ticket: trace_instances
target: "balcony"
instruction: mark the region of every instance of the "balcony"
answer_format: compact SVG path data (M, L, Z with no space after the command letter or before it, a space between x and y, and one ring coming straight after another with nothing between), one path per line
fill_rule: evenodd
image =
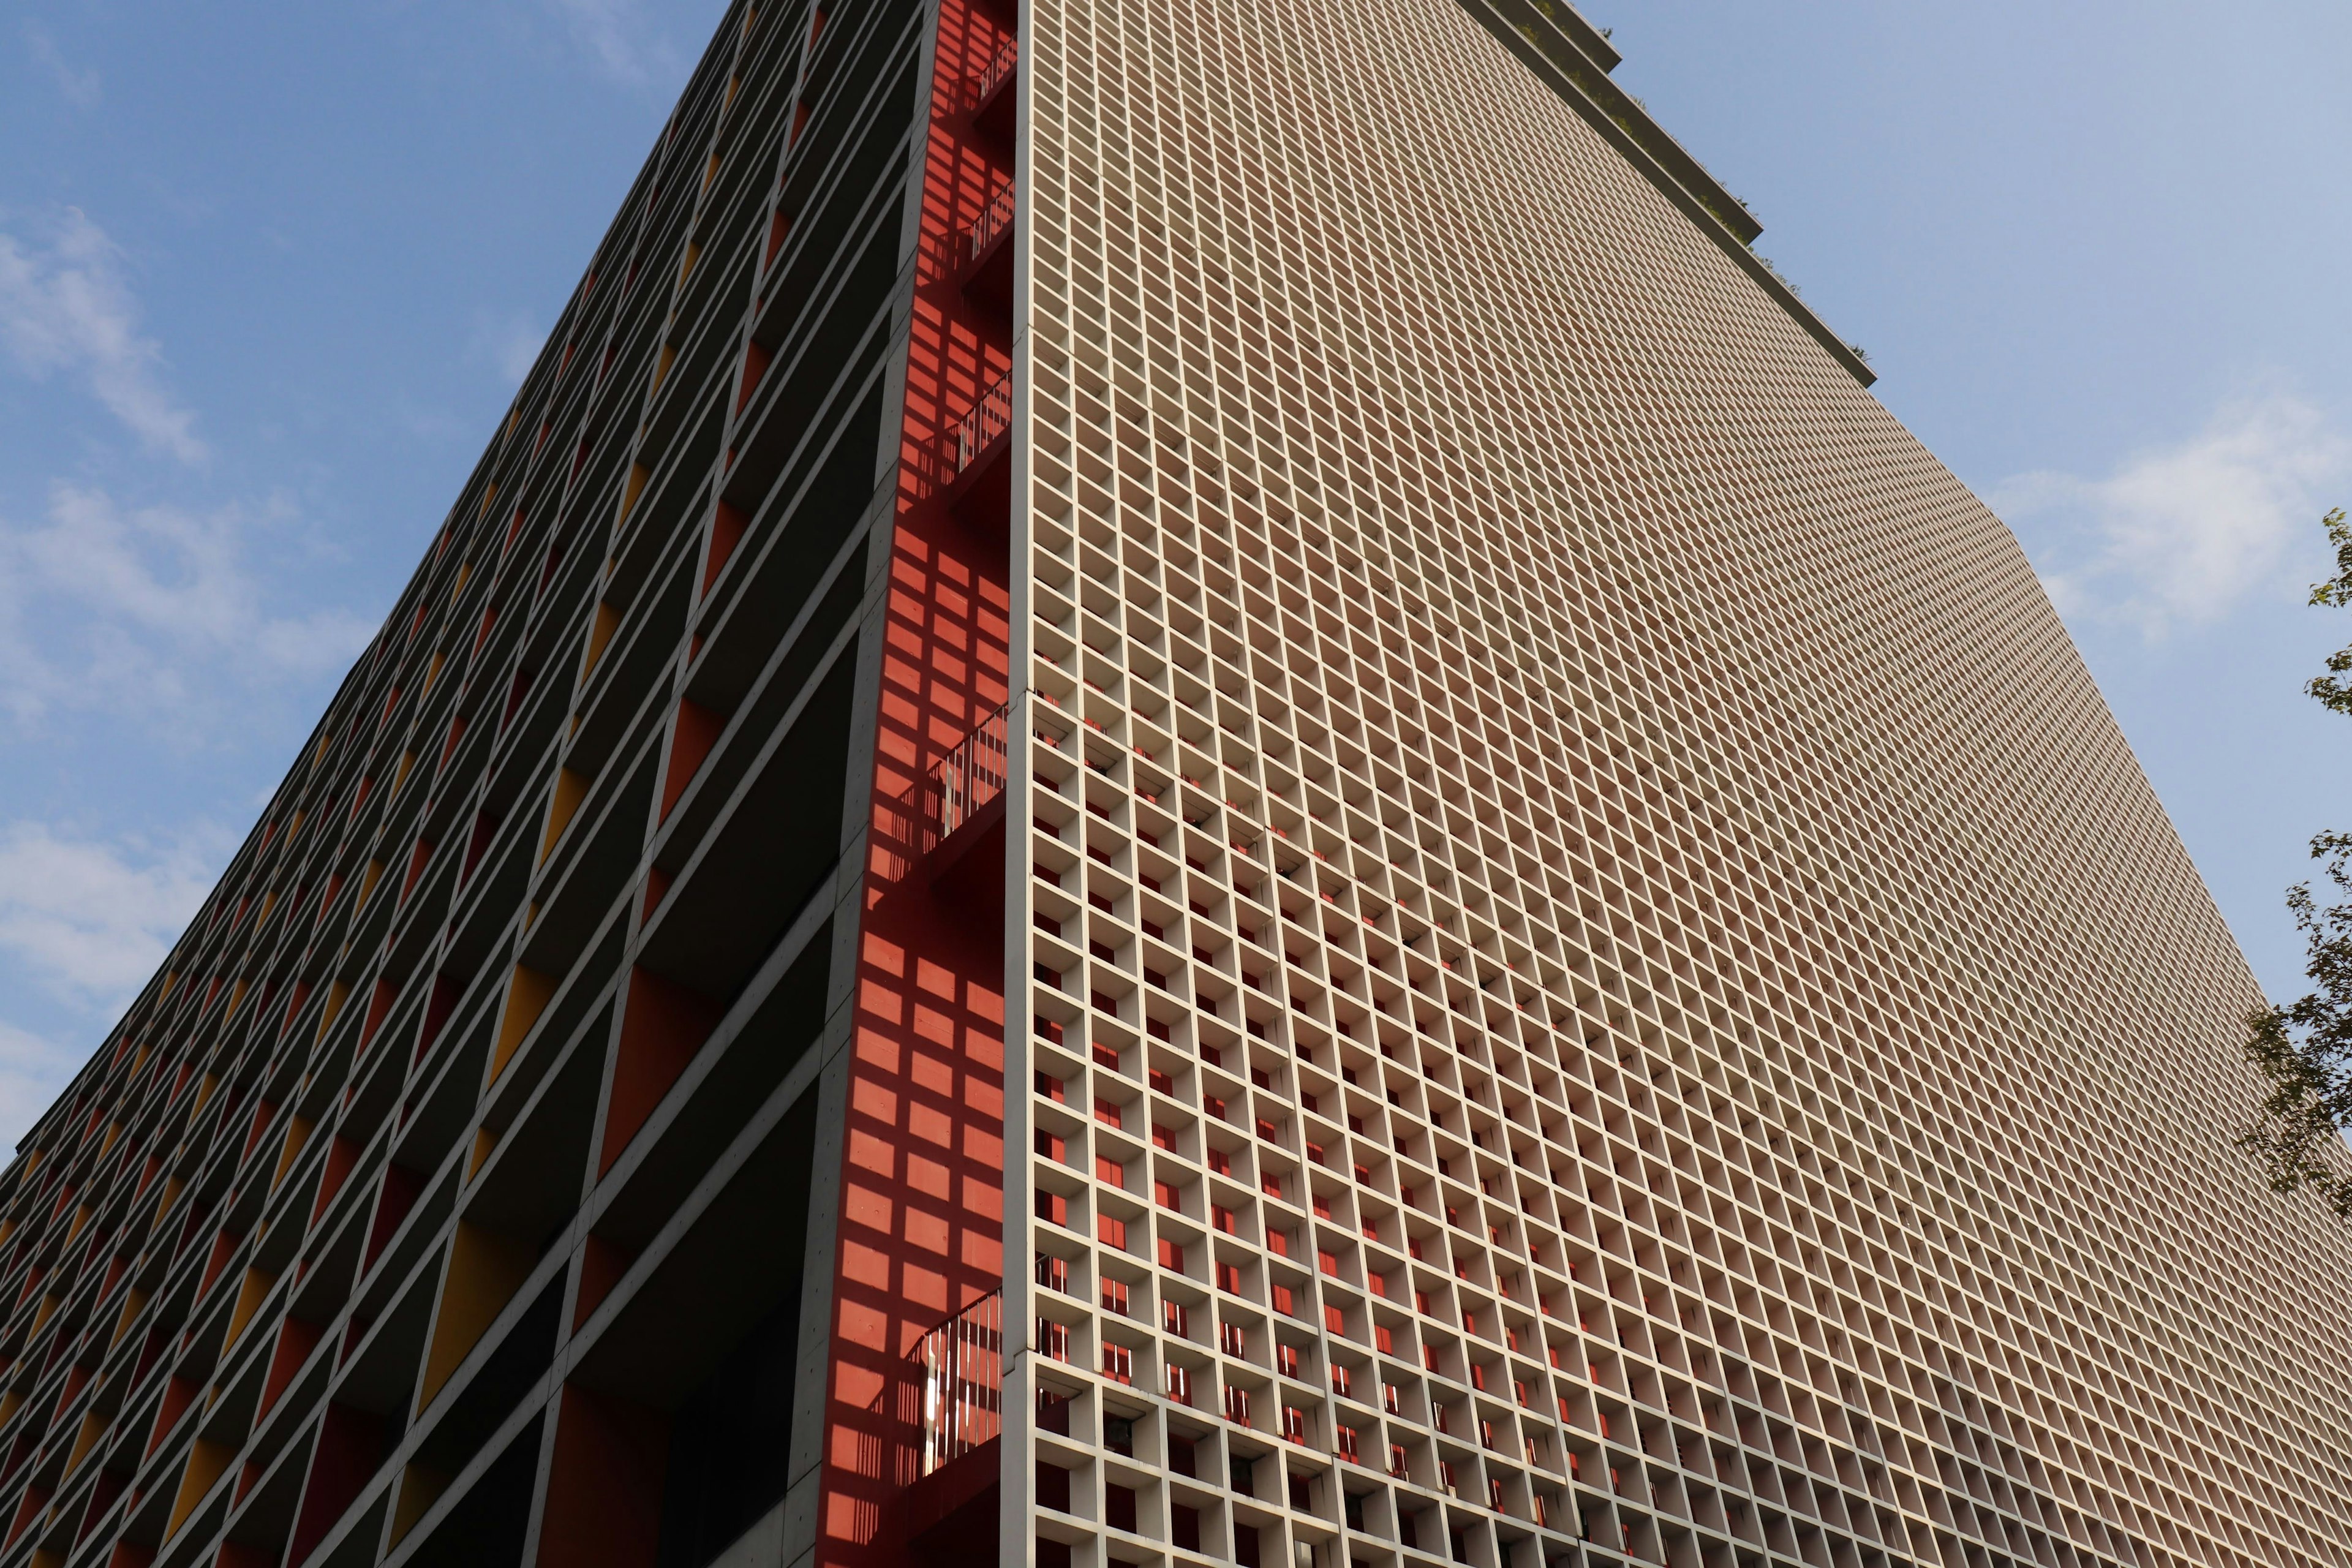
M926 865L935 884L950 884L951 872L984 840L1001 845L1002 801L1009 777L1009 706L997 708L930 768L924 778L887 805L877 826L877 850L883 879L894 883ZM985 885L991 872L999 878L992 885L969 889L983 907L1001 915L1001 853L992 860L984 854L976 860Z
M914 1481L932 1475L1001 1436L1003 1428L1003 1297L1001 1289L989 1294L927 1332L908 1358L909 1380L916 1388Z
M968 263L977 268L998 237L1008 231L1017 206L1017 185L1009 182L1000 189L981 216L968 229Z
M908 1568L964 1568L996 1563L1004 1358L1003 1297L1001 1289L983 1297L928 1331L904 1360L898 1387L901 1428L908 1439L901 1446L900 1492L888 1513L877 1562L904 1563Z
M980 816L1001 797L1008 781L1008 735L1009 704L1000 706L932 769L925 785L923 851L927 855Z
M984 68L970 80L971 120L974 129L1008 153L1013 148L1016 121L1016 94L1014 89L1019 55L1017 40L1008 37Z
M1012 390L1009 372L989 387L960 424L957 432L956 474L960 478L974 467L1011 427L1013 407Z

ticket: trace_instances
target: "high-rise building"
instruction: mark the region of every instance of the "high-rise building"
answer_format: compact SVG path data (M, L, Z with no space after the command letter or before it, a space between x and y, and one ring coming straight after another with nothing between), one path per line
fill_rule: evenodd
M1558 0L736 0L593 262L409 586L173 956L0 1176L0 1566L1113 1564L2172 1568L2352 1563L2352 1247L2307 1204L2272 1198L2229 1144L2258 1098L2235 1045L2256 987L2012 537L1867 394L1868 370L1749 249L1758 225L1611 79L1611 46Z

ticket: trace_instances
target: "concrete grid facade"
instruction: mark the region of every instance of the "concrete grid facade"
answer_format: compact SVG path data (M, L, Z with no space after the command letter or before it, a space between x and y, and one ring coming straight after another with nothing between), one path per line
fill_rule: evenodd
M1038 1223L1031 1249L1071 1258L1072 1290L1035 1290L1026 1315L1071 1322L1069 1363L1190 1387L1189 1407L1086 1383L1095 1404L1138 1418L1135 1460L1043 1434L1091 1522L1136 1507L1150 1537L1223 1516L1359 1561L1557 1561L1560 1531L1601 1561L2040 1563L2335 1562L2352 1552L2344 1454L2343 1300L2342 1243L2261 1194L2223 1143L2252 1092L2231 1046L2255 993L2232 944L2013 540L1636 161L1457 6L1039 4L1034 5L1027 646L1034 721L1032 944L1032 1067L1053 1085L1029 1114L1069 1155L1033 1159L1033 1184L1124 1224L1125 1247ZM1160 1481L1170 1441L1257 1459L1255 1498L1223 1495L1223 1463ZM1091 1279L1128 1279L1126 1313L1099 1310ZM1222 1420L1215 1387L1249 1394L1250 1426ZM1192 1264L1154 1269L1141 1225Z
M1606 40L1546 0L845 0L732 5L646 170L415 578L166 967L0 1177L0 1564L1099 1564L2208 1568L2352 1561L2352 1247L2308 1205L2273 1199L2227 1143L2259 1095L2234 1044L2257 990L2014 539L1867 394L1868 370L1749 250L1756 222L1612 83Z

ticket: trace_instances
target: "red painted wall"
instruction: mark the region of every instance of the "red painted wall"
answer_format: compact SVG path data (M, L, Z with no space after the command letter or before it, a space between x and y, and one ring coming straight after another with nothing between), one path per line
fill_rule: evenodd
M955 489L958 423L1009 365L1009 323L965 302L961 287L968 228L1011 174L1009 148L989 147L971 124L971 86L1012 33L1009 23L965 0L943 0L926 166L872 803L876 841L868 862L839 1223L819 1552L822 1564L891 1563L905 1555L884 1524L906 1478L910 1434L897 1416L907 1353L926 1331L1002 1281L1003 974L1001 871L935 887L904 802L937 763L1006 700L1009 595L1003 526L974 525Z

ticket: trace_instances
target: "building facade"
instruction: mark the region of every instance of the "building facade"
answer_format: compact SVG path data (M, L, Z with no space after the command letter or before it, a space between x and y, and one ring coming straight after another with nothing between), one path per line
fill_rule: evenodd
M2229 1144L2259 1097L2235 1044L2257 989L2013 538L1868 395L1869 370L1751 251L1757 223L1612 82L1605 37L1549 0L736 0L556 330L401 600L173 954L0 1176L0 1566L1054 1564L2195 1568L2352 1563L2352 1247L2307 1204L2272 1198Z

